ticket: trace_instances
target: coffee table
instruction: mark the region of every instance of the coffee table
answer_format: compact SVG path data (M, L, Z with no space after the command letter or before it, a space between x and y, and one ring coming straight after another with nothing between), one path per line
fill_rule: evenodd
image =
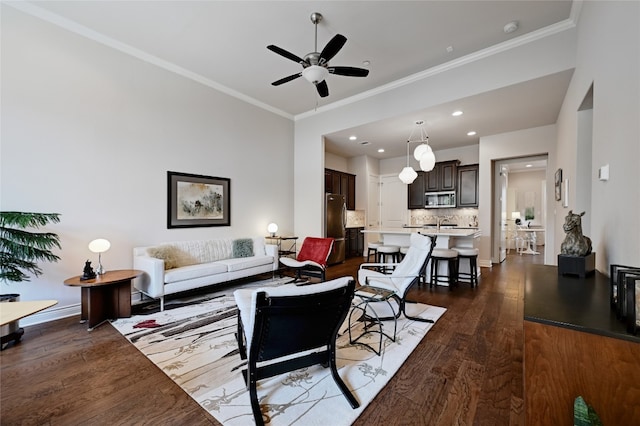
M141 275L144 271L127 269L110 271L89 280L82 280L77 276L65 280L64 284L70 286L81 287L81 322L87 322L89 331L109 320L131 316L131 280Z
M40 301L6 302L0 303L0 326L2 330L2 337L0 341L0 350L4 348L5 343L12 341L16 343L19 341L24 333L24 330L18 325L17 321L27 316L31 315L48 308L58 303L56 300L38 300Z
M383 336L395 343L397 327L397 315L390 301L395 294L393 291L371 286L362 286L355 291L354 296L360 299L360 302L354 304L350 313L348 326L350 343L363 345L369 348L379 356L382 351ZM390 307L391 317L380 318L371 304L385 302ZM379 334L379 341L378 350L367 343L358 340L371 333L375 333ZM352 328L354 321L362 321L364 324L364 329L362 333L354 338L352 335ZM391 336L384 331L382 321L384 319L393 319L394 323L393 335ZM352 316L357 312L362 314L355 319Z

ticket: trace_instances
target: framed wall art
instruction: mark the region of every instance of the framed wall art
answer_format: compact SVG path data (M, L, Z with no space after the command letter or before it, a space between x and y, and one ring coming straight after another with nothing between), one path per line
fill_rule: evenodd
M562 197L562 169L559 168L555 173L555 199L556 201L560 201Z
M167 211L168 219L167 228L201 227L216 226L230 226L230 179L224 178L168 171L168 207Z

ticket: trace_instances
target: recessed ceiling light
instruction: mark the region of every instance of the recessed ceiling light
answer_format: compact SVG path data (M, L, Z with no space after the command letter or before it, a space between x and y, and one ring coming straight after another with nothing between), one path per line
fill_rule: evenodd
M528 168L532 167L532 164L527 164L524 166Z
M358 138L354 135L353 135L349 137L349 140L353 141L357 139Z
M382 148L380 148L379 150L378 148L378 153L383 153L386 151Z
M460 116L464 113L462 111L458 110L456 112L455 110L452 114L452 116Z
M473 136L476 135L476 132L474 131L470 131L466 134L469 136Z

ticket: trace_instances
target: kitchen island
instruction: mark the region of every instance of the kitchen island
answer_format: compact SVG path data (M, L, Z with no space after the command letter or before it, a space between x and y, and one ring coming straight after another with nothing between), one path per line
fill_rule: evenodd
M410 235L415 232L425 235L436 236L436 248L448 249L454 247L461 247L478 248L479 240L482 232L477 228L451 228L411 227L406 227L402 228L395 228L379 229L371 228L360 231L366 234L379 234L384 245L396 245L402 247L408 247L410 244ZM448 266L446 262L440 262L439 273L443 275L447 274ZM469 262L462 262L460 266L460 272L469 273ZM430 282L430 266L427 266L427 281ZM478 267L477 275L480 276L480 267Z
M371 228L363 230L362 233L380 234L382 240L385 245L409 246L410 236L412 233L417 232L424 235L437 236L436 243L436 248L450 248L455 246L462 247L476 247L477 240L481 235L481 231L476 228L456 228L448 229L444 228L416 227L405 227L403 228L397 228L379 229Z

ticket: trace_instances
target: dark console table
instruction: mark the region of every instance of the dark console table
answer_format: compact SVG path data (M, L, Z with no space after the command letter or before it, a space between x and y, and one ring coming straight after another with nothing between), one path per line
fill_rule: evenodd
M585 278L558 275L557 267L544 265L528 265L525 273L524 290L524 350L525 416L527 425L573 425L573 401L578 396L582 396L596 411L605 425L623 425L640 424L640 337L627 334L625 325L616 319L614 311L610 307L608 277L597 271Z

